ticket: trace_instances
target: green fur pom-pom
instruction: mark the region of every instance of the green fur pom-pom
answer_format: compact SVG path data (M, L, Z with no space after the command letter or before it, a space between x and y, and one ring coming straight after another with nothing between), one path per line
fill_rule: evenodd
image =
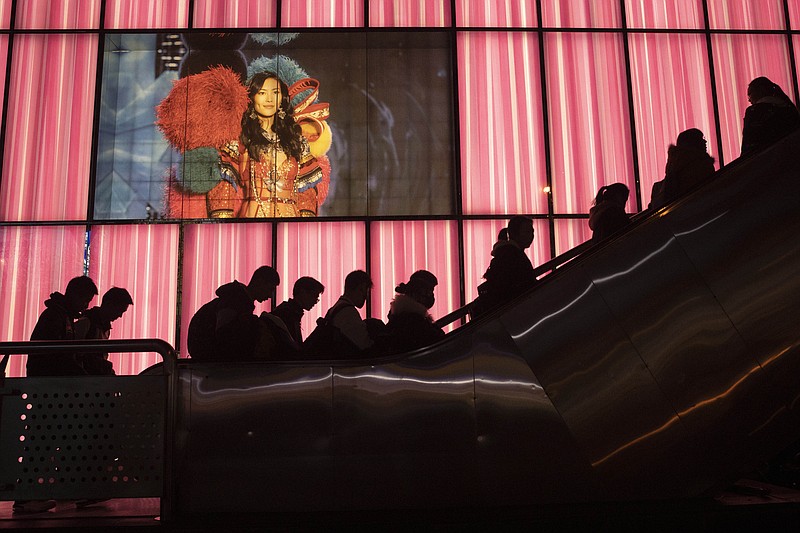
M217 150L212 147L200 147L186 152L182 161L179 167L178 176L183 188L188 191L198 194L205 194L218 184L222 178L219 169L219 155Z

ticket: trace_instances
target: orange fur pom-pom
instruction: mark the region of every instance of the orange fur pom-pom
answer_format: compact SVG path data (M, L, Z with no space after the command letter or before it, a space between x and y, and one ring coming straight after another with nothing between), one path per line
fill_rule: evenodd
M241 118L248 105L249 101L246 88L241 84L239 76L229 68L220 66L177 80L167 97L156 108L156 124L170 144L182 153L186 151L205 146L217 148L232 140L238 139L241 131Z

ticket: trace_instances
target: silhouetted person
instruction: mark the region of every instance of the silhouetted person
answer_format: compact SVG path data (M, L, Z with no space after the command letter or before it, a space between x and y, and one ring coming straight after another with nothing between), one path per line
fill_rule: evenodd
M257 350L260 358L265 357L270 348L271 340L263 338L264 331L253 312L255 308L254 301L262 302L271 297L280 282L280 277L276 270L269 266L261 266L254 272L249 283L245 285L235 280L219 287L216 292L217 297L200 308L190 320L187 343L191 358L202 361L246 360L254 358Z
M40 315L31 335L32 341L55 340L76 340L75 323L81 312L85 311L91 301L99 292L93 280L85 275L69 280L64 293L54 292L44 303L45 309ZM68 376L87 375L80 355L76 353L29 354L26 368L28 377L47 376ZM44 512L56 506L56 500L16 500L12 510L16 514L27 514Z
M386 327L387 339L387 352L392 353L404 352L432 344L444 336L442 329L434 325L432 317L428 312L435 302L434 289L438 283L437 278L430 271L420 270L412 274L407 283L400 283L395 289L396 295L391 303Z
M510 219L507 228L501 231L491 253L492 257L490 264L483 277L486 281L478 287L479 293L479 298L473 311L473 315L478 315L492 308L505 303L537 283L533 267L525 251L532 244L534 237L533 221L529 217L517 215Z
M320 296L324 291L324 285L312 277L301 277L295 282L292 292L292 297L279 305L273 310L272 314L280 318L286 326L292 338L300 345L303 343L303 336L301 328L301 321L305 311L310 311L319 301Z
M744 121L741 154L745 156L762 149L800 128L800 112L797 107L778 85L765 77L758 77L751 81L748 87L748 99L751 104L746 110Z
M68 283L64 293L54 292L44 303L46 308L41 314L31 335L31 340L76 340L75 323L82 312L86 310L90 302L99 293L95 284L88 276L81 276L71 279ZM39 376L55 376L86 375L87 373L78 354L52 354L28 355L27 372L28 377Z
M102 297L101 305L88 309L76 323L76 331L79 338L90 339L110 339L111 323L121 317L133 303L132 297L125 288L112 287ZM86 353L81 356L84 369L89 375L115 375L113 364L108 360L108 353ZM78 331L85 327L86 332Z
M313 357L347 358L362 356L374 347L374 342L369 332L367 322L362 319L358 309L362 308L365 304L373 284L368 274L360 269L348 274L345 279L344 293L326 313L323 319L319 320L317 328L308 338L303 348L306 356Z
M665 169L664 188L664 195L665 203L672 201L707 181L714 173L714 158L707 153L707 142L701 130L692 128L682 132L678 136L675 144L668 147L668 157Z
M624 209L629 197L629 190L627 186L621 183L613 183L613 184L601 187L594 201L594 205L590 210L589 226L593 233L592 240L598 242L630 224L630 218Z

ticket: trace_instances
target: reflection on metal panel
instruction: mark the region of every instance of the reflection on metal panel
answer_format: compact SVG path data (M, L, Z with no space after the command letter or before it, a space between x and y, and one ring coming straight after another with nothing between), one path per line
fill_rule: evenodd
M466 344L460 342L451 344L451 350L426 353L394 363L365 366L338 366L334 368L334 397L335 457L339 478L338 489L345 500L340 503L344 508L360 507L383 508L388 500L400 507L452 505L474 500L476 485L474 474L476 436L474 411L473 363Z
M520 349L577 442L594 471L595 483L605 487L600 494L610 498L647 497L658 491L662 493L684 485L703 463L695 454L691 436L676 418L671 405L646 365L595 286L582 268L576 268L570 275L540 288L537 296L520 305L518 311L504 318ZM654 477L669 472L668 479L656 486L640 483L645 456L654 463L648 467Z
M559 502L582 501L599 492L588 462L528 363L522 356L501 321L493 321L480 328L472 339L472 351L475 363L476 416L478 428L478 445L480 501L485 504L516 505L531 502Z
M307 499L317 499L333 493L331 463L325 460L330 451L332 430L331 423L331 373L329 367L307 366L287 366L254 363L220 365L200 364L181 370L182 379L190 376L190 396L183 398L180 409L187 418L188 438L180 458L183 466L178 475L178 505L182 512L261 510L266 504L268 508L301 509L296 505Z
M418 352L370 361L336 361L311 365L283 363L185 365L181 370L179 505L179 511L262 511L409 508L699 496L732 480L800 437L797 404L800 392L800 344L796 319L800 314L800 184L795 170L800 164L800 137L795 136L568 264L516 302Z

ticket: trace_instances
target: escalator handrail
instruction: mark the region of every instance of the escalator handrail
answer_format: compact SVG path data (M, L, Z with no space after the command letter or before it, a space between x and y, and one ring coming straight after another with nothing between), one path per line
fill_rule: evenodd
M701 185L689 191L663 206L656 209L647 208L630 216L631 222L625 229L619 231L611 238L602 240L606 243L619 236L626 233L645 221L680 202L684 199L729 173L756 154L740 157L721 167ZM534 274L537 279L553 272L564 264L584 253L598 243L591 240L582 243L534 269ZM475 302L472 301L440 318L434 322L435 326L442 328L466 316L470 313ZM794 135L800 136L800 131L787 136L768 147L764 148L764 151Z

